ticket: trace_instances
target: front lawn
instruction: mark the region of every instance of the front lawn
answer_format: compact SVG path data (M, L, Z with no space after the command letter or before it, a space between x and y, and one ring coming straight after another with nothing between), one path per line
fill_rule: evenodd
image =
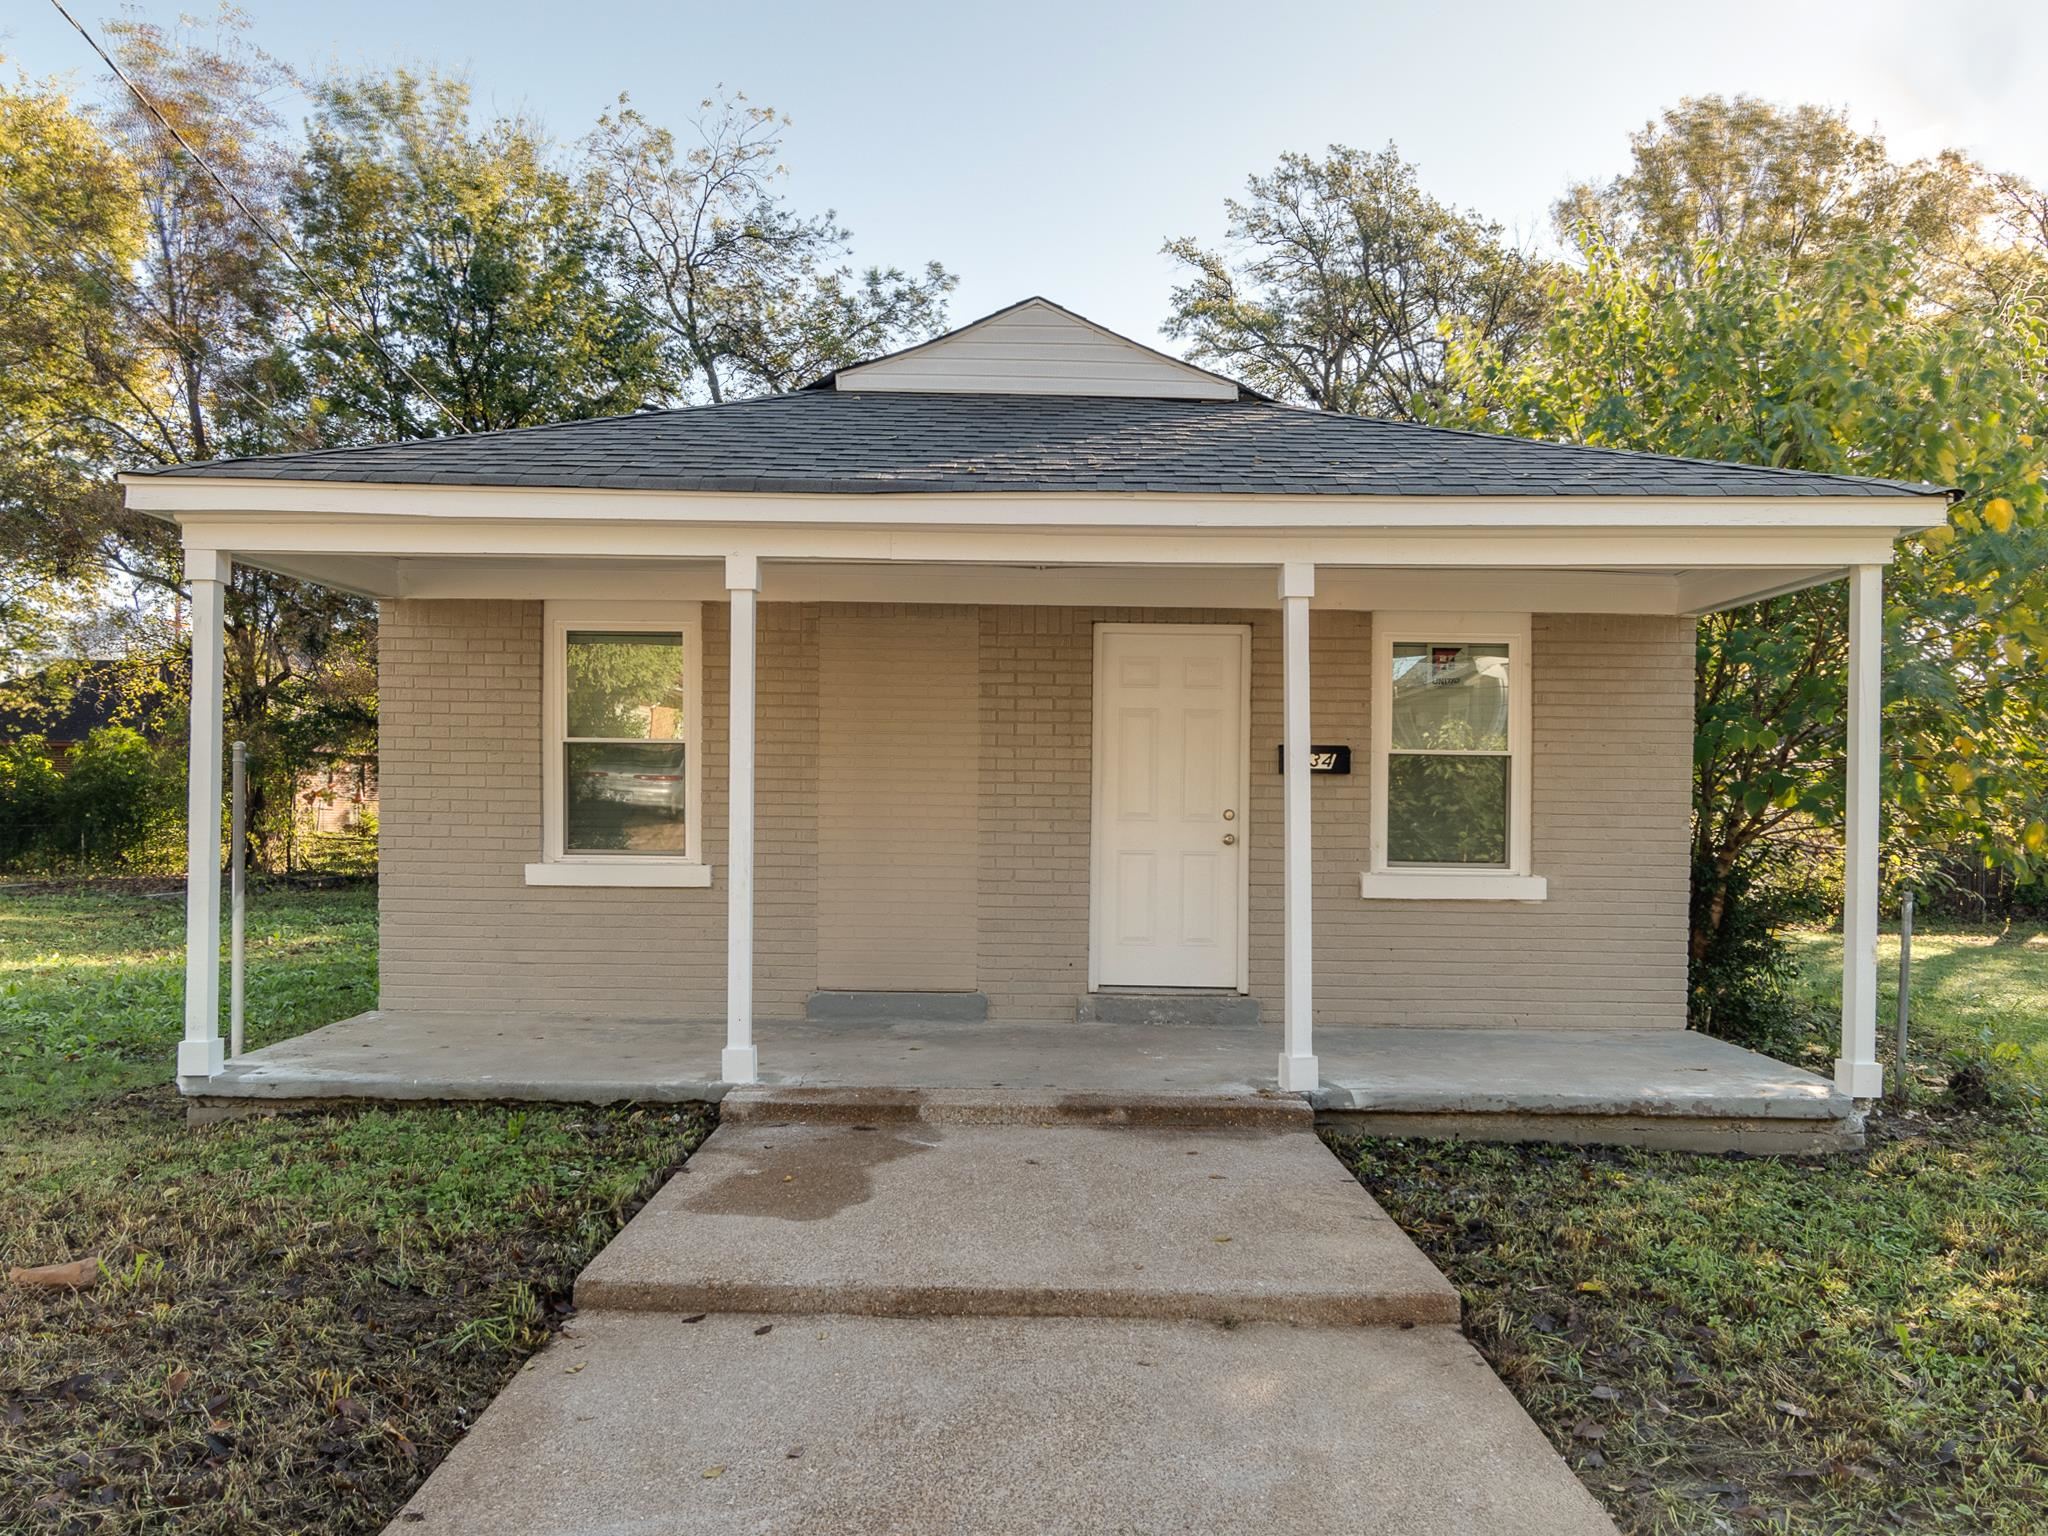
M53 1115L72 1105L89 1104L125 1087L164 1083L182 1030L184 911L181 887L165 881L159 891L25 890L0 893L0 1115L29 1108ZM372 884L327 889L253 891L246 906L247 1046L253 1049L376 1006L376 890Z
M0 1288L0 1531L376 1532L564 1313L572 1277L707 1130L695 1112L482 1107L358 1111L188 1129L167 1075L179 1032L180 904L136 894L7 894L0 911L0 1265L35 1265L97 1254L107 1267L100 1285L81 1292ZM375 1006L375 894L362 890L260 893L251 904L250 1016L252 1045Z
M2036 1098L2048 1091L2048 927L2038 924L1971 926L1946 924L1913 937L1912 1004L1908 1019L1916 1087L1939 1091L1955 1068L1976 1064L1996 1072L2001 1087ZM1841 954L1839 933L1799 932L1790 936L1806 990L1830 1014L1839 992ZM1888 1064L1894 1026L1899 940L1895 929L1879 936L1880 1055Z
M2048 941L2029 933L1960 932L1916 938L1914 1109L1873 1116L1870 1151L1861 1157L1801 1161L1373 1140L1339 1143L1339 1154L1464 1293L1468 1333L1628 1533L1860 1536L1867 1532L2034 1534L2048 1528L2048 1124L2037 1105L2040 1041L2048 1032ZM1830 1005L1840 958L1825 936L1805 936L1800 949L1816 1006ZM1989 1108L1960 1108L1941 1091L1954 1070L1987 1064L1992 1076Z

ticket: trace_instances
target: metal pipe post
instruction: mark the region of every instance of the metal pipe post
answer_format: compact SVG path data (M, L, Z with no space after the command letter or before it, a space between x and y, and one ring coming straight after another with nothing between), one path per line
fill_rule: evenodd
M1901 1103L1907 1098L1907 1058L1910 1005L1910 971L1915 899L1914 894L1909 888L1901 896L1900 950L1897 992L1894 1092Z
M246 778L246 744L237 740L232 746L230 874L231 910L230 971L230 1058L239 1057L244 1049L245 956L244 951L245 912Z

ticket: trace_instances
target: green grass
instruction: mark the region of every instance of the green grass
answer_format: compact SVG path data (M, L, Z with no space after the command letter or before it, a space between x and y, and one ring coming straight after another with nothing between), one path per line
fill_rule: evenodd
M0 893L0 1114L31 1107L51 1113L167 1077L182 1028L183 904L176 894L68 892ZM246 905L247 1045L255 1048L376 1006L376 892L370 885L325 890L258 890Z
M1914 935L1909 1034L1917 1088L1938 1087L1955 1067L1973 1063L1989 1065L2015 1091L2037 1099L2048 1091L2048 928L2035 923L1998 926L1947 925ZM1840 934L1800 931L1789 936L1808 996L1825 1015L1836 1012L1841 970ZM1880 1054L1888 1061L1895 1024L1899 941L1895 930L1879 938Z
M1631 1536L2033 1533L2048 1529L2048 1122L2038 1104L2040 1043L2048 1032L2048 940L2028 932L1948 931L1916 938L1913 1107L1874 1115L1866 1155L1803 1161L1375 1140L1339 1143L1339 1154L1462 1290L1468 1331L1517 1395ZM1833 1011L1839 941L1805 934L1795 939L1812 1004ZM1961 1109L1944 1091L1951 1073L1964 1066L1991 1073L1990 1108Z
M708 1130L698 1112L481 1107L359 1111L188 1128L168 1076L179 1028L180 904L129 894L5 894L0 909L0 1263L32 1265L99 1255L107 1278L82 1293L0 1288L0 1531L376 1532L566 1311L572 1277ZM375 894L347 890L259 894L251 903L249 1037L257 1045L375 1005Z

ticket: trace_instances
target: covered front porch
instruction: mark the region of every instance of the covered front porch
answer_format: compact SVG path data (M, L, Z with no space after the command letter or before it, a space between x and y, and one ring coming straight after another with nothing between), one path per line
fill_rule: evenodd
M1874 981L1880 577L1894 534L1864 507L1717 502L1615 527L1612 509L1563 496L1534 508L1360 501L1333 527L1324 508L1233 497L1015 502L994 519L959 498L865 497L856 520L827 498L767 498L743 528L719 497L621 505L603 493L290 488L190 481L153 486L152 501L183 524L193 609L193 731L184 1093L204 1109L327 1098L709 1099L744 1083L940 1092L1301 1094L1328 1120L1391 1131L1813 1151L1859 1139L1855 1105L1880 1093ZM383 1011L240 1057L221 1030L219 828L224 588L237 561L351 588L381 602ZM1845 576L1849 586L1847 981L1833 1082L1688 1033L1683 1022L1693 616ZM565 696L585 653L637 646L678 659L671 687L632 701L632 729L583 727ZM1116 993L1200 993L1249 1010L1237 1022L1076 1022ZM822 1018L806 1005L839 989L875 998L944 993L969 1020ZM583 780L605 780L624 843L581 825Z
M1861 1145L1863 1123L1854 1103L1824 1078L1694 1032L1659 1029L1432 1029L1323 1024L1316 1033L1321 1079L1304 1094L1322 1124L1338 1129L1493 1140L1539 1140L1780 1154L1832 1152ZM726 1039L723 1021L373 1011L236 1058L192 1097L196 1114L209 1117L355 1101L716 1102L732 1087L712 1070ZM1226 1105L1273 1095L1272 1030L1253 1024L1023 1022L1006 1026L903 1018L860 1021L760 1021L761 1083L774 1089L908 1093L938 1102L1001 1098L1010 1114L1035 1104L1047 1115L1139 1116L1161 1100Z

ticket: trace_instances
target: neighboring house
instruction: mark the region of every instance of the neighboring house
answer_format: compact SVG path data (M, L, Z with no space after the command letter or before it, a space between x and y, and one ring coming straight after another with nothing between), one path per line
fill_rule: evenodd
M1852 617L1847 986L1839 1089L1875 1096L1876 743L1880 574L1898 535L1944 521L1942 489L1510 439L1288 407L1036 300L778 397L499 433L144 471L124 477L131 505L179 522L193 582L200 716L219 711L220 588L238 560L380 599L382 1009L389 1015L513 1012L581 1019L724 1019L721 1078L743 1083L778 1065L753 1022L897 1010L1010 1024L1088 1017L1135 992L1162 1009L1261 1011L1276 1046L1269 1081L1293 1091L1317 1086L1316 1030L1360 1025L1679 1032L1684 1028L1695 615L1847 576ZM194 732L193 955L181 1074L194 1092L224 1070L215 1021L217 733Z
M52 760L61 768L74 750L94 731L112 725L129 726L154 743L160 740L165 693L177 684L167 675L155 683L139 676L133 663L117 659L91 659L59 662L4 688L12 703L0 704L0 745L10 745L28 736L41 736L46 743Z
M376 823L378 815L377 767L374 758L340 760L323 767L308 769L300 775L295 792L295 809L300 822L312 832L323 836L360 833Z

